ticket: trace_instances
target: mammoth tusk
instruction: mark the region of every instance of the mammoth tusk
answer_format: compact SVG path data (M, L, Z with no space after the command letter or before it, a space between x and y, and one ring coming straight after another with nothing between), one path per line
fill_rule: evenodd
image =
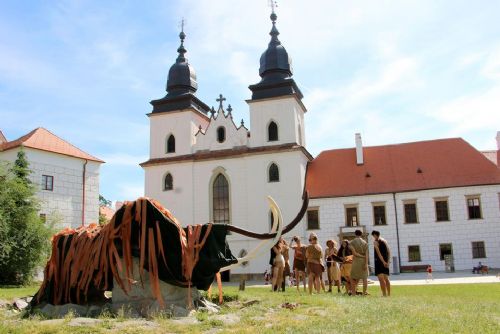
M268 233L258 233L251 231L246 230L233 225L227 225L228 231L234 232L242 235L257 239L270 239L275 238L277 232L276 231ZM308 193L306 191L303 198L303 203L301 209L297 215L287 226L282 229L282 234L285 234L292 230L301 220L305 214L307 210L309 201Z
M249 261L259 254L266 244L267 246L274 245L278 241L282 234L283 230L283 220L281 211L277 204L272 197L268 196L268 200L269 204L273 217L273 224L271 228L271 234L274 234L274 238L270 238L266 240L261 241L256 247L245 256L241 258L237 258L237 263L230 265L220 269L220 272L225 271L238 266L245 262Z

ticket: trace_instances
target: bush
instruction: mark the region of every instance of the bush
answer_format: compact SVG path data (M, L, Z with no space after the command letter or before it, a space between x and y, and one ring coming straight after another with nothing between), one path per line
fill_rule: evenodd
M18 154L16 162L12 165L4 164L0 166L0 284L25 284L31 281L36 270L47 257L50 245L51 228L44 225L38 215L39 204L35 194L35 188L28 177L30 173L29 165L22 149Z

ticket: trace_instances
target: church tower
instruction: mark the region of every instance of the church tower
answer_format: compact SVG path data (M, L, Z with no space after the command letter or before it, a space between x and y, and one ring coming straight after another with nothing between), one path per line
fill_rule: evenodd
M278 38L279 33L276 24L277 16L273 9L270 17L272 22L271 37L268 47L261 56L259 74L262 79L259 83L249 86L253 97L247 101L250 109L251 136L250 141L250 147L270 146L294 143L301 146L305 146L304 114L307 110L302 102L303 95L292 77L292 67L290 57Z
M170 68L166 87L167 95L160 99L154 100L150 102L153 106L153 111L148 115L150 119L150 159L166 158L175 156L191 154L195 143L195 139L194 134L197 132L200 125L204 126L208 123L209 119L208 115L209 107L196 97L197 86L196 75L194 69L185 56L186 50L184 46L185 34L183 28L179 36L181 41L178 51L178 56L175 62Z

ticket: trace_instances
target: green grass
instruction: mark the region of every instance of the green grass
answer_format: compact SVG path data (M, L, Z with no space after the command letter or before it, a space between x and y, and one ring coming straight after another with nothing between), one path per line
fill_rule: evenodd
M153 319L155 327L139 327L132 325L117 327L128 320L102 316L100 324L84 326L70 326L71 316L58 323L45 322L38 318L21 320L20 316L0 310L0 333L104 333L113 331L123 333L165 332L170 333L200 333L210 330L219 330L217 333L411 333L500 333L500 284L484 284L431 285L417 286L394 286L392 298L380 298L379 288L374 286L369 287L370 297L351 297L334 294L307 295L291 289L284 293L271 293L268 288L248 288L243 292L238 292L234 286L223 289L228 301L219 315L198 312L194 318L195 324L184 324L167 317L157 317ZM8 299L32 293L35 289L31 287L17 290L0 288L0 299ZM284 302L299 303L298 307L292 311L281 307ZM237 316L238 324L225 324L223 317ZM260 300L255 304L244 308L243 301Z
M22 297L30 296L34 295L37 291L40 285L38 284L34 284L29 286L24 287L12 286L1 286L0 284L0 299L9 301Z

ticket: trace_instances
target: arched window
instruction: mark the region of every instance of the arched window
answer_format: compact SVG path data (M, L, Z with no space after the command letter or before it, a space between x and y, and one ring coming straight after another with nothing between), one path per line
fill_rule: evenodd
M220 173L214 180L212 187L213 205L213 219L214 223L226 224L230 224L229 199L229 185L227 180L225 176Z
M278 128L277 124L273 121L272 120L268 126L268 141L278 141Z
M172 190L173 188L173 178L171 174L169 173L167 173L164 179L164 191Z
M279 182L279 171L278 166L274 163L273 163L269 166L268 175L268 182Z
M174 153L175 151L175 139L174 135L171 134L168 138L167 141L166 153Z
M217 139L219 143L223 143L225 140L226 139L225 128L221 126L222 127L217 128Z

